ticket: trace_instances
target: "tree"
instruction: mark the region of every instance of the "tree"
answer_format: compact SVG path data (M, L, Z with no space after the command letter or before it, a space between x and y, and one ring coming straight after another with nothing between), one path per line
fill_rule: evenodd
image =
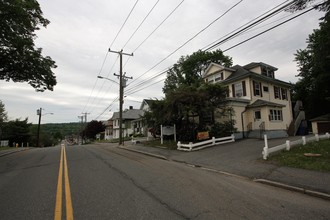
M163 91L166 94L177 89L182 85L198 87L203 83L202 76L205 69L212 62L228 67L232 66L232 60L230 57L223 55L222 51L218 50L210 52L200 50L190 55L182 56L178 61L167 73L167 77L164 84Z
M5 122L3 126L2 133L2 139L9 140L9 145L10 147L13 143L17 143L20 145L21 143L25 143L29 142L30 136L30 129L31 123L28 123L28 118L27 118L24 120L16 119L16 120Z
M330 105L330 32L330 20L329 11L330 1L327 1L318 7L321 10L326 11L326 15L321 19L320 28L315 30L309 36L306 49L299 49L295 55L295 60L298 64L299 72L298 76L301 77L294 87L294 100L302 100L304 104L306 112L308 118L312 118L324 114L329 113ZM306 0L304 1L297 1L301 4L295 8L298 10L311 1Z
M44 57L42 55L42 48L35 48L34 40L36 37L35 31L40 29L39 26L45 27L49 24L48 20L44 18L38 2L35 0L0 0L0 7L0 79L2 80L18 82L27 82L38 91L53 90L53 88L56 84L56 78L51 68L56 68L55 62L48 56Z
M5 106L0 99L0 128L2 124L2 123L6 121L7 121L7 112L5 110Z
M105 126L101 121L97 121L93 120L94 121L89 122L83 132L84 132L84 133L87 138L95 139L96 134L97 134L104 131L105 130Z
M208 66L212 62L228 67L232 66L232 59L228 56L223 55L222 50L217 50L212 52L208 52L199 50L190 55L182 56L173 67L168 71L163 90L165 94L165 98L161 100L157 100L151 103L150 107L150 111L143 116L147 122L148 126L152 128L153 133L159 134L159 129L160 125L169 125L176 124L178 137L182 141L196 141L196 132L210 130L214 122L214 113L216 110L225 109L225 101L227 89L220 84L209 84L204 82L203 77L203 73Z

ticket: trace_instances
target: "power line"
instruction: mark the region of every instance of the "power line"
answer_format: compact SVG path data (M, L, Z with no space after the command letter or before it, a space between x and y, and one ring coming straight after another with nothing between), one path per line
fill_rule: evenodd
M314 8L311 8L295 16L280 23L270 28L255 35L243 41L228 48L222 51L225 52L238 46L259 36L269 31L286 23L306 13L312 10L314 10Z
M124 49L125 47L128 43L133 37L140 28L144 22L151 13L156 6L159 2L161 0L157 0L157 1L149 11L147 14L135 30L126 42L122 48Z
M211 50L220 45L237 36L241 33L263 22L269 18L285 10L286 8L294 3L294 1L292 1L287 4L264 16L245 27L244 27L246 24L240 27L239 30L230 35L224 39L217 42L205 49L205 51L207 51ZM278 7L277 5L275 8ZM250 23L249 21L247 24ZM258 17L260 17L259 15ZM254 18L253 20L255 20Z
M129 89L131 90L127 91L131 93L128 94L130 94L134 93L141 90L143 89L134 90L134 88L142 86L142 85L147 83L151 81L151 79L149 79ZM268 30L265 31L259 34L262 34L275 28L293 19L294 19L299 16L307 12L307 11L300 14L277 25L276 25ZM291 3L287 4L274 12L262 18L268 17L276 13L279 13L279 10L283 11L283 10L291 4L294 2L289 2ZM252 37L246 40L245 41L233 46L233 47L227 49L222 52L224 52L237 46L241 44L258 36L260 35L258 35L253 37ZM284 2L270 10L271 11L283 4L286 2ZM161 76L158 74L154 77L153 78ZM258 17L252 20L252 21L255 20L261 16L258 16ZM238 36L236 33L233 35ZM247 23L247 24L251 23L251 21ZM309 11L313 9L313 8L309 10ZM244 24L243 26L240 27L244 27ZM163 73L167 72L165 71L166 72L161 72ZM265 15L265 14L266 13L262 14ZM258 22L260 20L259 18ZM237 31L240 32L242 31ZM145 86L148 87L150 86Z
M139 49L158 29L175 11L179 8L184 1L185 0L182 0L162 21L146 38L134 49L132 53L136 53L134 52ZM128 62L130 59L130 58L129 56L124 65L124 68ZM135 80L132 81L132 82L133 83Z
M98 79L96 78L94 85L90 94L87 102L83 109L83 113L87 107L87 106L89 103L92 95L96 86ZM106 58L107 60L108 51L108 49L104 59L99 72L98 75L100 75L102 71L105 64Z
M139 1L140 0L136 0L136 1L129 13L121 27L117 33L115 37L110 45L109 49L110 48L111 48L119 35L126 23L134 9ZM84 108L83 111L85 111L85 108L86 110L88 103L89 105L90 100L95 88L98 80L98 78L96 78L93 88L88 99L87 103ZM107 49L107 52L102 64L101 68L98 74L99 75L101 75L101 73L105 64L109 51ZM103 88L103 84L102 87L100 88ZM95 100L94 98L93 102Z
M244 0L240 0L240 1L236 3L219 16L206 26L198 32L193 36L190 38L180 46L169 54L164 58L158 62L148 70L142 74L134 80L130 83L132 83L143 76L144 75L149 72L163 62L179 50L186 45L200 34L203 32L213 24L229 12L242 2Z
M110 49L113 45L118 36L125 25L130 16L133 11L139 0L136 0L136 1L129 13L121 27L114 39L110 45L109 47Z

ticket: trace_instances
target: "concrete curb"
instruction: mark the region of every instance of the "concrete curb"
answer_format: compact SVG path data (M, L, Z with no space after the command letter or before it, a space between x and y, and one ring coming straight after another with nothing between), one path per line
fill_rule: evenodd
M164 156L151 153L138 150L125 147L120 146L119 148L125 150L134 152L146 155L157 158L165 160L167 160L169 159Z
M15 150L11 150L7 152L3 153L0 152L0 157L1 157L15 153L27 150L29 150L29 148L25 148L23 149Z
M255 179L254 182L256 182L273 186L289 190L293 191L298 192L312 196L324 199L330 201L330 194L319 192L302 188L300 187L293 186L282 183L269 180L263 179Z

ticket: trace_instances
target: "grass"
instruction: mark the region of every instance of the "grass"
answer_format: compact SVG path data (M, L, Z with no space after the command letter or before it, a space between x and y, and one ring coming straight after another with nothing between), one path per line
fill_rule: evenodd
M144 146L153 147L159 147L166 148L172 150L177 149L177 143L173 140L165 140L163 141L163 145L161 145L161 140L159 139L155 139L157 140L145 141L141 142Z
M0 147L0 151L3 150L14 149L11 147Z
M318 142L312 142L305 145L301 145L294 147L289 151L282 151L281 153L271 156L269 159L279 165L284 166L299 168L311 170L322 171L330 172L330 140L323 140ZM317 157L308 157L304 155L306 153L321 154L321 156Z

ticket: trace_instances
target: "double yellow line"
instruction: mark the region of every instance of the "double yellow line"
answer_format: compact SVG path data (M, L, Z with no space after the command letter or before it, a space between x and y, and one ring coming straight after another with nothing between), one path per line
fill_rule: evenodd
M66 155L65 146L64 144L61 144L61 153L59 170L58 177L58 182L57 187L56 198L55 211L54 220L61 220L62 218L62 208L63 182L63 167L64 169L64 177L65 197L66 217L67 220L73 220L73 213L71 196L69 180L68 172Z

